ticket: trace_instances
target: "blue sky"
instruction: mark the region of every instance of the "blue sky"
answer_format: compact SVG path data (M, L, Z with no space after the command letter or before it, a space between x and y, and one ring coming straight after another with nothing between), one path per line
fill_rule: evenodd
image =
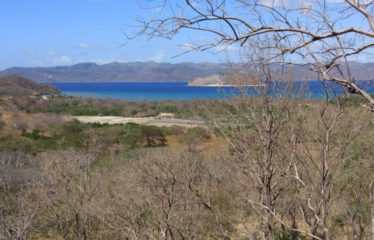
M2 56L0 60L0 70L14 66L43 66L69 65L81 62L95 62L101 64L116 61L122 62L137 61L180 62L190 61L195 62L223 62L230 58L230 53L223 53L219 54L204 52L191 53L175 58L177 54L183 52L182 45L187 44L193 36L189 36L187 33L179 35L171 41L163 39L157 39L149 41L145 39L127 40L123 33L134 33L134 19L138 16L145 16L150 17L158 14L157 10L146 10L140 7L136 0L0 0L0 32L1 38L0 51Z
M240 61L240 52L238 46L232 46L224 51L217 53L218 48L203 52L194 52L175 57L185 51L195 43L206 43L211 36L206 33L191 31L181 31L173 40L161 39L148 40L143 38L137 38L133 40L126 39L124 32L130 35L135 33L135 19L139 16L150 19L162 14L157 8L145 9L139 5L139 1L153 2L150 0L0 0L0 54L0 70L15 66L27 67L69 65L82 62L94 62L100 64L112 62L151 61L162 62L217 62ZM343 22L343 27L350 25L355 25L366 28L367 22L354 16ZM313 0L260 0L265 3L278 4L283 1L289 4L302 3L307 3ZM355 60L364 61L371 61L374 57L371 50L370 59L362 54ZM247 17L247 12L241 12L241 7L229 7L235 10L234 14L242 14ZM336 4L341 4L342 0L327 0L333 9ZM172 0L173 4L178 4L180 0Z

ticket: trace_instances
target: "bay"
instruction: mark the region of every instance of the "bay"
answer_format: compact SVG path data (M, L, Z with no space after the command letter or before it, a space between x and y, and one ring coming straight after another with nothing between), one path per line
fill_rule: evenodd
M240 95L244 92L250 95L257 95L259 88L251 87L245 87L245 90L234 87L188 86L188 82L68 82L54 82L49 84L54 86L64 94L68 95L93 98L116 99L136 101L148 100L153 101L178 100L209 99L225 99ZM293 89L301 98L320 99L324 96L325 89L329 91L330 96L338 95L346 91L344 88L337 86L333 83L329 82L325 88L323 83L319 81L295 81L293 84ZM356 82L370 93L374 93L374 81L361 81ZM274 91L274 95L283 91ZM285 88L278 85L277 88Z

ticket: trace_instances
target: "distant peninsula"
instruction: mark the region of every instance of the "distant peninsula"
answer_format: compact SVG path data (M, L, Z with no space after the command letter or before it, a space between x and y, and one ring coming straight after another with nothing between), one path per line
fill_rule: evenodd
M195 87L193 86L216 87L227 87L238 86L236 87L245 86L262 86L260 82L260 81L252 79L249 78L243 75L238 74L232 75L234 74L217 74L206 77L203 77L197 78L189 82L188 81L188 86Z
M0 75L17 75L39 82L190 82L190 86L199 85L228 85L232 84L220 80L220 76L228 72L230 69L229 65L224 63L192 63L188 62L172 64L168 63L144 62L132 62L126 63L115 62L101 65L94 63L81 63L69 66L43 67L13 67L0 71ZM350 74L357 80L370 80L374 79L374 63L369 63L349 62L350 68ZM294 79L301 80L314 80L318 79L318 75L312 71L310 65L288 65L287 68L291 70ZM273 68L279 68L279 65L274 65ZM345 71L344 66L342 66L343 73Z
M41 84L29 79L20 76L14 75L7 75L3 76L0 76L0 96L32 96L51 95L61 93L55 87L45 84Z

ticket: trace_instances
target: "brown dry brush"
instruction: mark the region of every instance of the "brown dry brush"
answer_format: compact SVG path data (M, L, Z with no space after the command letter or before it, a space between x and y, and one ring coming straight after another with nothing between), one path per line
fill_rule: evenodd
M258 227L248 227L246 235L256 239L297 239L301 238L322 239L332 239L344 237L358 239L368 239L370 235L368 228L371 219L366 212L370 211L369 196L369 180L373 170L370 161L372 153L363 147L358 146L359 142L371 145L367 131L372 128L372 123L365 118L355 119L357 115L368 116L367 111L360 109L346 109L344 96L337 98L336 104L331 104L330 92L326 91L326 99L311 105L299 99L297 93L301 89L293 89L293 85L278 80L291 78L283 75L288 72L275 72L269 69L268 64L261 63L258 68L253 68L250 74L258 74L265 85L258 90L258 97L248 97L246 89L242 98L227 102L228 111L218 118L214 116L210 122L220 129L222 134L229 142L234 163L233 170L237 185L241 187L243 200L253 212L250 218L241 220ZM351 163L352 154L358 151L366 153L359 157L361 164L366 163L371 167L361 168ZM350 171L358 167L368 179L354 177ZM347 191L357 190L357 196L347 193ZM271 88L277 84L281 84L282 88Z
M120 169L115 181L116 185L111 187L108 193L111 197L110 208L106 211L99 214L109 227L117 230L124 236L130 239L202 239L209 236L215 239L224 239L230 230L230 222L224 214L213 206L220 204L221 197L230 204L227 194L221 190L219 186L225 186L226 180L224 180L222 163L194 153L184 151L154 150L144 153L139 161L131 164L125 169Z
M96 145L79 150L70 149L45 153L36 156L26 156L3 152L1 156L1 210L0 221L2 225L1 239L27 239L34 237L73 239L207 239L238 239L242 238L267 239L370 239L371 209L369 185L374 170L372 161L374 154L371 145L374 124L369 117L371 113L361 109L350 108L325 102L307 103L296 98L287 97L273 98L264 89L260 90L266 92L257 98L244 97L227 102L230 112L214 119L213 123L220 127L222 136L226 137L230 145L231 153L223 151L212 155L186 145L181 150L164 147L135 149L125 158L114 153L108 166L100 164L102 153L105 149L100 147L100 135L87 144ZM357 115L365 117L357 119Z
M18 240L29 239L31 233L37 229L37 222L40 215L44 213L45 207L43 204L43 184L44 182L41 173L38 169L37 163L32 159L22 154L7 152L0 152L0 235L0 239L16 239Z
M251 224L259 224L259 228L249 228L246 235L256 239L276 239L283 236L288 236L290 231L298 233L292 200L285 197L291 192L294 184L292 179L287 178L287 173L294 158L296 146L295 142L300 128L298 122L300 105L297 98L292 97L290 89L293 93L292 83L278 81L284 73L273 74L265 63L251 69L251 74L262 81L263 87L258 88L258 97L250 97L246 95L247 89L243 90L244 95L240 100L228 101L230 111L223 115L224 120L220 119L212 119L214 124L221 129L221 133L225 136L229 143L234 163L232 167L236 182L242 192L242 197L254 214L249 218L241 221L247 221Z

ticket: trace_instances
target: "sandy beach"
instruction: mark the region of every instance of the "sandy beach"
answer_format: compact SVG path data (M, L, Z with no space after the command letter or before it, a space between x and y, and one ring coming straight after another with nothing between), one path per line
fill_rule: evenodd
M110 116L70 116L69 119L76 119L81 122L88 123L99 123L104 124L102 123L115 124L124 124L132 122L133 123L147 125L152 125L161 127L162 126L175 126L173 125L190 128L194 127L203 126L205 122L201 121L191 120L173 118L161 117L146 117L138 118L132 117Z

